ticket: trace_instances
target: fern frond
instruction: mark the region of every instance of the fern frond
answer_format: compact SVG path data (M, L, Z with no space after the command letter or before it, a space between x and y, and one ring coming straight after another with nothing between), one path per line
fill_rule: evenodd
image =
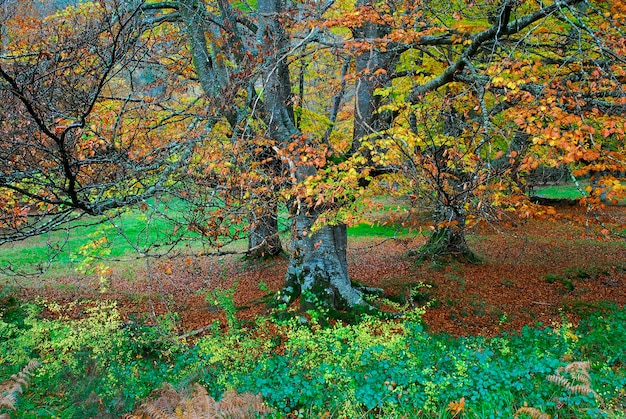
M564 371L571 374L572 372L577 371L583 371L587 372L590 370L591 366L589 361L575 361L570 363L564 367Z
M589 386L591 381L589 371L591 366L589 362L572 362L564 368L565 372L569 374L572 380L574 380L586 385Z
M15 392L10 392L2 397L2 399L0 399L0 408L7 408L13 410L17 409L16 408L17 400L17 396Z
M577 361L579 362L572 362L565 366L557 369L556 375L548 375L546 378L547 381L555 383L565 389L571 394L576 395L593 396L599 404L600 406L604 406L604 401L600 395L591 388L591 379L589 371L592 365L587 361L583 362ZM571 378L564 377L560 374L565 373Z
M515 418L522 414L529 416L533 419L551 419L551 416L545 413L538 409L531 407L525 407L518 408L515 414Z
M585 395L592 395L595 397L599 397L595 391L590 387L590 377L589 370L591 366L589 362L572 362L565 366L557 369L557 375L548 375L546 378L547 381L552 382L562 387L572 394ZM563 372L569 375L569 379L561 375Z
M179 406L177 406L175 410L174 415L176 419L197 418L197 415L193 406L189 399L184 399Z
M257 413L264 414L269 413L269 409L264 405L261 397L250 393L239 394L234 390L229 390L224 395L218 405L218 409L220 413L220 417L226 419L243 419L254 418Z
M214 399L210 397L205 388L200 385L196 383L193 387L194 389L193 396L191 400L191 404L193 405L197 415L197 419L210 419L217 418L219 414L218 409L218 405Z
M182 394L184 392L190 389L194 390L194 385L199 379L199 374L188 374L175 384L171 385L174 389Z
M31 360L20 372L11 376L11 377L0 384L0 408L5 408L15 410L17 402L17 397L23 393L24 389L28 387L32 375L34 371L40 364L38 360Z
M566 378L562 376L558 375L549 375L545 377L547 381L554 383L566 389L571 386L571 385L570 381Z
M263 403L261 397L247 393L240 394L235 391L227 391L224 395L223 400L218 403L208 394L205 388L196 383L191 387L184 388L178 391L170 385L166 384L151 393L152 401L148 401L137 408L137 415L127 417L130 419L241 419L256 418L258 414L263 414L271 412Z
M155 394L159 396L158 400L159 399L163 400L164 402L167 401L169 405L175 406L179 404L184 397L183 394L183 390L177 391L170 383L165 383L160 388L156 390Z
M149 418L152 419L177 419L173 411L168 411L168 409L154 402L148 402L140 406L139 411Z
M576 371L571 373L570 372L570 376L573 381L576 381L584 385L589 386L590 386L591 379L589 374L588 371Z
M593 395L595 396L595 392L587 385L574 385L567 387L568 391L573 394L582 395L586 396Z

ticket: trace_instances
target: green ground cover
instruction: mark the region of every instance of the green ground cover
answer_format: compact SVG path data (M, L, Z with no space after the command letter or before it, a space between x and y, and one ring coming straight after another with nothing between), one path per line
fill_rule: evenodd
M326 417L339 418L512 418L521 407L537 409L555 418L625 418L626 373L623 367L626 360L623 338L626 334L626 308L605 306L600 314L591 314L576 329L566 321L553 327L525 328L522 333L485 338L480 336L459 338L429 334L420 322L420 310L407 311L404 319L394 322L369 317L354 325L338 325L324 328L313 322L302 324L297 316L287 321L277 322L267 318L258 320L255 328L221 332L217 329L193 343L177 338L173 331L171 318L163 318L155 327L122 321L113 304L105 302L80 306L87 316L78 320L65 316L69 309L51 305L45 308L58 313L60 319L41 318L42 308L4 298L0 330L0 378L7 378L35 358L42 363L30 379L31 384L19 398L14 418L54 418L118 417L132 409L153 390L168 382L181 387L192 381L200 382L216 400L228 389L261 394L272 411L270 418ZM567 367L575 361L589 361L588 370L574 373ZM254 332L266 330L270 322L276 332L269 338Z
M478 336L457 338L428 332L422 323L419 310L406 311L403 319L391 321L368 317L355 324L322 327L314 320L324 313L309 313L312 320L305 324L297 314L287 320L260 318L246 330L239 325L226 331L216 328L193 342L180 337L176 330L176 314L159 318L158 324L144 325L144 319L123 320L112 302L83 302L66 305L24 303L16 300L7 286L0 291L0 382L23 369L33 358L41 362L15 405L16 411L1 410L19 418L114 418L132 410L153 390L168 382L182 389L193 381L200 383L217 400L229 389L260 394L272 411L269 418L512 418L539 417L539 411L556 418L626 418L626 351L622 340L626 334L626 308L607 304L588 314L576 328L564 316L561 324L526 328L517 334L504 334L491 338ZM111 242L104 249L107 257L119 257L136 252L132 243L146 247L159 242L171 227L165 220L149 219L139 211L125 213L114 222L129 239L121 237L115 225L88 226L0 248L0 262L36 263L57 242L67 242L67 247L56 263L74 267L87 256L78 250L102 236ZM392 226L362 224L348 230L352 237L387 237L414 233ZM588 371L568 373L567 367L576 361L590 361ZM571 186L546 192L557 198ZM580 377L589 374L589 391ZM84 313L80 319L71 314L76 312Z
M589 180L581 180L578 185L572 182L556 184L558 185L541 186L534 189L533 194L540 197L555 199L571 199L573 200L581 198L588 195L585 189L589 186ZM618 203L622 205L626 204L626 200L622 200Z
M149 218L141 211L129 211L111 220L103 219L100 223L96 217L88 217L83 221L76 222L65 229L52 232L48 234L30 238L20 242L5 244L0 247L0 269L11 267L17 270L31 270L37 266L49 264L48 275L54 276L66 274L81 263L88 255L113 259L136 256L141 251L156 250L157 245L170 239L173 226L169 221L163 218ZM89 247L95 242L99 245Z
M584 188L586 185L581 184L580 186L583 191L582 193L575 184L571 183L566 183L557 185L537 187L534 191L534 195L546 198L559 199L579 199L586 195Z

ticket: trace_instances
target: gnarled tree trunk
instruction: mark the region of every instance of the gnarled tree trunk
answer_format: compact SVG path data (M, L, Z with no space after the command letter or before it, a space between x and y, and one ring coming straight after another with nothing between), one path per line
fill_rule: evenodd
M301 307L305 309L323 307L341 310L358 306L365 306L362 293L351 285L349 277L346 255L347 245L347 229L345 224L325 225L314 230L317 213L314 209L309 211L300 211L294 218L291 247L291 256L286 278L286 284L282 292L281 299L286 302L290 302L301 296Z
M206 37L205 3L193 0L179 0L179 10L186 29L195 69L200 83L204 92L209 98L217 103L221 103L221 98L229 88L232 83L229 67L217 52L219 48ZM249 219L250 229L248 233L248 256L252 258L274 256L281 253L282 247L278 232L277 205L268 203ZM244 54L240 40L240 36L236 29L235 16L228 2L220 2L221 18L228 29L229 37L224 39L232 45L226 49L232 52L231 62L240 62ZM235 106L224 111L224 116L234 131L239 130L240 117ZM269 176L275 175L276 168L269 163L266 168ZM267 159L265 153L260 159Z
M312 307L334 309L340 309L357 306L364 303L361 292L352 287L348 274L346 257L347 235L346 226L342 224L333 226L325 225L314 231L314 224L320 214L318 209L302 205L293 213L292 224L292 241L290 247L290 261L281 297L282 301L290 303L300 296L302 309L307 309ZM266 134L284 147L302 134L295 125L292 95L288 66L283 53L290 46L279 16L283 5L281 0L259 0L260 23L258 39L263 39L267 52L271 51L266 63L267 71L264 75L264 113L268 130ZM284 157L290 164L295 183L305 182L308 177L316 173L316 169L298 157L294 155Z
M465 232L466 215L464 209L446 205L439 204L439 208L435 212L434 217L435 225L435 229L429 236L427 242L418 249L417 253L419 261L434 260L445 258L453 259L457 261L475 263L480 260L469 247L466 241Z

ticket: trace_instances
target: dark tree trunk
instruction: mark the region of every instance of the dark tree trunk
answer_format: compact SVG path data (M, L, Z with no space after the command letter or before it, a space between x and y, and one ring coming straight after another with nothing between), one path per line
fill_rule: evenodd
M352 152L358 152L361 146L362 141L366 140L368 136L377 135L383 130L388 128L394 116L388 111L378 112L383 100L380 95L375 94L376 89L390 85L391 79L388 70L394 69L399 59L399 55L392 50L384 51L375 46L366 52L358 54L355 59L355 73L360 76L356 87L354 124ZM352 29L354 39L370 40L382 37L389 33L389 28L384 25L371 22L365 22L361 25ZM361 7L374 5L372 0L357 0L357 6ZM380 69L386 69L386 72L375 77L370 76ZM365 150L365 157L369 159L370 155Z
M608 172L604 171L590 170L590 181L591 191L590 196L597 197L603 204L608 202L607 198L608 190L609 189L603 178L608 175Z
M216 54L217 46L209 44L205 33L207 29L205 25L205 3L192 0L180 0L180 12L185 25L194 64L199 81L205 94L211 99L220 101L221 97L227 92L231 84L228 68ZM283 250L278 233L277 206L269 204L258 214L250 219L250 229L248 233L248 256L252 258L272 256L278 255ZM230 38L225 39L231 44L230 50L234 52L236 60L240 60L244 55L243 50L239 50L235 45L241 45L239 35L236 30L235 17L227 2L221 2L222 18L226 26L232 30L229 32ZM225 112L225 117L233 130L237 130L240 120L237 109L233 107ZM268 176L276 175L276 167L267 167ZM264 153L261 159L268 158L267 153ZM249 133L242 133L242 135L249 135Z
M267 208L264 208L262 213L254 216L251 220L250 230L248 232L248 257L253 259L258 258L265 258L279 255L282 251L282 245L279 236L277 213L277 209L276 205L271 205Z
M462 262L477 263L479 259L468 246L465 236L466 230L466 213L464 206L470 192L475 186L472 179L472 174L465 173L460 169L454 169L455 164L449 165L449 157L445 145L431 148L426 154L433 164L434 171L433 176L436 193L435 209L433 216L435 228L424 245L417 251L419 263L429 260L453 259ZM459 137L463 130L464 118L452 107L449 111L442 112L444 133L451 137Z
M317 209L302 206L292 213L292 241L290 247L290 261L281 297L282 301L290 303L300 296L302 309L325 307L332 310L352 307L364 304L361 292L352 287L348 274L346 258L347 235L346 226L341 224L336 226L323 225L316 231L311 230L320 213ZM266 134L284 147L302 134L296 127L292 105L293 101L288 66L284 58L284 52L290 47L282 23L282 19L278 18L282 12L282 2L278 0L259 0L258 5L261 17L258 38L264 40L266 51L271 52L265 65L268 70L264 75L264 117L268 129ZM299 158L297 149L295 155L283 157L289 161L295 182L304 182L308 176L316 174L316 169Z

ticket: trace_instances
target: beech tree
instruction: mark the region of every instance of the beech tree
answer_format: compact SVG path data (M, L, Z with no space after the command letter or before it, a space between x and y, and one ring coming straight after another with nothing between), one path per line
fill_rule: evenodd
M126 237L140 254L169 251L175 243L198 233L192 226L180 228L182 220L196 221L185 210L175 215L161 213L161 197L172 196L187 183L187 172L206 139L205 132L211 121L205 123L202 112L203 104L184 73L189 66L189 55L181 54L185 40L173 35L172 28L161 27L156 32L146 21L139 3L117 2L83 3L57 10L42 6L37 1L15 2L2 19L3 48L0 54L0 95L1 99L0 128L3 138L0 148L0 244L86 224L107 223L120 234L115 218L129 209L144 211L147 226L154 217L164 216L171 225L170 232L162 232L160 245L137 238ZM64 250L65 239L61 237L49 245L50 258ZM222 207L223 200L220 195L204 201L206 207ZM41 267L37 266L19 273L38 272Z
M547 72L529 84L533 64L557 53L562 57L549 62L554 67L573 61L568 56L579 57L587 45L599 58L612 50L613 60L621 56L620 49L603 41L620 37L621 5L609 2L599 3L591 9L578 0L547 2L477 2L469 5L444 2L359 2L355 5L337 2L296 4L266 0L254 7L246 5L234 8L222 3L180 2L177 7L195 7L193 16L201 16L205 39L214 39L215 30L229 45L209 49L216 58L202 61L217 69L216 59L222 53L254 58L247 97L254 106L245 111L260 122L259 132L269 139L276 158L289 168L290 187L282 189L293 219L291 254L284 296L287 302L298 296L332 307L363 305L363 294L350 285L345 257L346 243L345 209L376 176L400 171L408 165L431 178L425 192L434 191L438 204L434 240L438 242L436 250L471 255L463 239L468 210L502 206L530 212L530 204L512 198L518 176L539 161L547 162L545 152L534 157L529 152L539 141L520 118L524 111L540 108L540 101L562 101L563 94L549 89L554 81ZM304 129L298 114L327 121L331 131L336 128L337 108L342 101L353 105L351 141L335 141L327 134ZM318 82L307 77L305 59L310 54L333 62L323 79L338 89L323 105L311 106L307 96ZM149 7L169 7L177 3L156 3ZM544 39L563 40L546 46ZM605 98L606 90L590 94ZM191 40L192 51L200 43ZM598 58L586 63L598 66Z
M487 210L513 210L526 216L540 211L521 195L524 174L539 164L570 165L575 176L598 170L609 200L624 192L617 172L624 168L623 22L626 11L620 2L571 0L446 2L428 1L287 2L282 0L260 0L256 3L186 0L86 4L66 11L69 17L79 20L81 7L99 10L84 32L69 30L65 37L52 36L41 26L33 25L41 51L25 54L15 30L0 63L3 95L11 100L1 128L17 140L2 144L4 223L36 234L81 212L92 214L141 202L156 193L171 193L200 206L220 196L220 210L190 211L189 227L214 241L247 219L250 247L273 253L279 250L276 209L283 204L291 217L290 259L281 300L338 309L368 305L361 290L351 285L346 257L348 224L358 217L358 201L372 188L393 185L398 193L428 196L435 204L434 233L426 251L471 255L463 237L467 223ZM131 113L128 101L106 99L107 90L124 70L149 63L142 51L166 61L178 55L177 65L161 66L162 89L179 88L176 103L145 95ZM106 126L104 115L120 115L126 130L102 134L90 124L90 117ZM47 214L39 225L25 221L33 202ZM67 53L79 67L66 67ZM592 195L585 203L600 204ZM159 49L149 39L161 39Z
M466 244L464 234L466 226L478 217L496 219L505 211L512 210L523 217L553 213L554 209L535 206L522 194L526 175L540 164L552 167L567 165L575 176L602 172L601 188L582 200L585 205L598 208L598 196L608 192L610 201L624 196L623 179L624 164L623 109L624 98L623 77L623 36L624 6L617 2L584 2L580 1L528 2L478 2L462 7L433 3L421 9L424 29L449 32L443 35L398 31L377 43L387 50L397 48L414 62L400 65L415 73L400 72L392 88L379 92L390 99L386 109L396 112L394 127L381 137L380 148L395 157L396 164L402 164L411 182L410 192L434 200L434 231L419 253L421 257L449 254L472 261L476 258ZM440 23L428 25L428 17Z

